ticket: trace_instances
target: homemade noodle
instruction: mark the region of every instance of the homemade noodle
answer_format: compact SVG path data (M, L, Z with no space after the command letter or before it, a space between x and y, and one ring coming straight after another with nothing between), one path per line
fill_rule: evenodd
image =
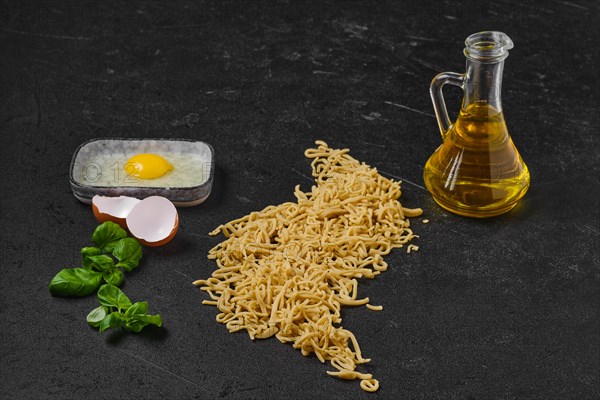
M363 357L355 335L341 326L340 307L364 305L372 310L382 310L382 306L370 306L368 298L358 298L358 278L373 278L389 267L382 257L395 248L403 247L414 237L408 218L422 215L422 209L404 209L398 200L401 194L400 183L381 176L377 171L351 157L348 149L331 149L324 141L316 141L317 149L306 149L305 156L310 159L316 184L309 192L302 192L298 184L295 189L296 201L269 207L218 227L210 235L223 234L227 239L210 250L208 258L215 260L218 267L208 279L194 281L212 298L202 303L216 306L220 311L216 319L231 332L246 330L251 339L262 339L274 336L283 343L290 343L305 356L314 353L321 362L329 361L334 370L326 373L343 379L360 379L363 391L375 392L380 383L369 374L355 371L357 365L371 361ZM408 250L418 250L417 246L409 245Z

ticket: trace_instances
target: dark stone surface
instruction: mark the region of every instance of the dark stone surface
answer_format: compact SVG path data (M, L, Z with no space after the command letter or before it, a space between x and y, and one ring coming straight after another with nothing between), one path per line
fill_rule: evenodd
M460 1L433 3L389 1L323 3L190 2L1 2L1 157L0 396L4 399L346 399L591 399L600 397L599 365L599 235L598 1L488 2ZM387 258L392 268L377 279L362 283L361 292L386 308L381 314L353 308L344 311L344 326L356 333L365 355L374 360L364 368L382 382L377 395L364 394L356 383L326 377L327 366L273 340L251 342L245 334L230 334L214 320L216 309L199 304L205 297L190 282L208 276L215 266L205 255L219 239L206 236L216 225L270 204L291 200L294 184L309 188L310 167L302 152L318 138L334 146L349 147L355 157L377 167L386 175L404 178L403 204L423 207L430 224L413 221L421 250L413 255L397 250ZM123 289L134 300L149 300L151 309L165 317L164 329L149 329L138 335L119 332L101 334L87 327L85 317L97 298L65 299L51 298L46 285L60 268L76 266L96 224L90 209L73 198L68 181L69 161L78 144L95 137L183 137L205 140L214 146L218 162L214 191L205 205L180 211L181 231L169 246L146 250L142 267L127 276ZM489 29L507 32L516 43L505 67L503 99L510 133L531 171L532 185L524 200L509 214L489 220L464 219L441 211L422 187L422 166L441 141L428 94L429 81L438 71L463 71L462 41L471 33ZM449 89L449 109L457 110L461 91Z

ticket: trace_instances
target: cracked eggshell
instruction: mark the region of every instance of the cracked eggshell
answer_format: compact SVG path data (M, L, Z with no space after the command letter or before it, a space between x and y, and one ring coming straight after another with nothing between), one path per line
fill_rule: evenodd
M95 195L92 199L92 207L94 215L98 222L101 223L108 221L114 222L121 226L123 229L127 229L126 218L127 216L135 206L141 202L139 199L126 196L112 197Z
M169 200L160 196L152 196L144 199L134 206L130 213L126 217L126 223L130 233L133 236L146 246L161 246L169 242L177 232L179 224L178 214L175 205Z

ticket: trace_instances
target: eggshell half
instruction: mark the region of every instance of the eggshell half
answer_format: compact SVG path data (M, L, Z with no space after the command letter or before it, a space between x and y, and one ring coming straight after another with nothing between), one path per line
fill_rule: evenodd
M149 246L160 246L169 242L174 236L178 229L179 223L178 214L176 208L171 201L163 197L157 196L152 196L144 199L134 206L130 213L126 217L126 223L130 233L143 244Z
M114 222L120 225L122 228L127 229L126 218L127 216L135 206L141 202L139 199L125 196L111 197L95 195L92 199L92 207L95 218L101 223L108 221Z

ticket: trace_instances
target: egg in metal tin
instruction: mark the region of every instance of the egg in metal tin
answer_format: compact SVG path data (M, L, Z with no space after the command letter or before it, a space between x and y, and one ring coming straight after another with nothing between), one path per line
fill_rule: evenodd
M89 204L93 195L112 196L122 195L140 198L156 195L166 197L178 206L196 205L205 200L211 189L214 169L213 150L211 146L203 142L183 139L97 139L85 143L77 150L73 158L71 169L71 186L76 197Z
M91 186L138 187L191 187L200 183L204 172L203 160L194 155L168 152L163 151L158 154L154 153L121 154L117 153L101 154L89 159L81 175L81 180Z

